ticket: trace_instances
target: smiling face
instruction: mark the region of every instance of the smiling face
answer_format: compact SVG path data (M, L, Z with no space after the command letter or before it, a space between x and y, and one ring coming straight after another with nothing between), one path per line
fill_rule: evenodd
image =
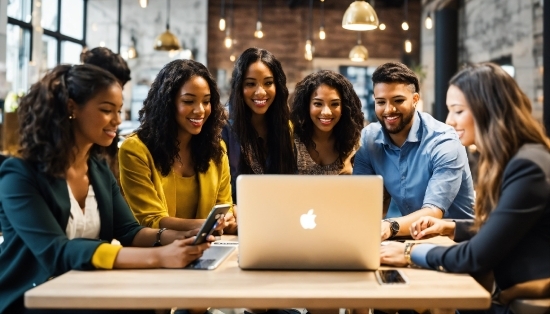
M449 112L445 123L452 126L456 131L462 144L466 147L475 143L475 125L474 118L463 92L459 88L454 85L450 85L447 92L446 102Z
M311 95L310 104L310 117L314 126L314 132L325 132L330 133L341 118L342 112L340 96L337 90L325 84L321 84Z
M210 88L207 81L203 78L199 76L193 76L183 84L175 98L176 116L176 120L178 125L178 129L180 133L192 135L196 135L200 133L204 124L211 113L210 94Z
M409 85L402 83L378 83L374 86L375 108L376 116L384 129L391 135L405 135L409 132L413 122L416 104L419 100L419 94L413 91L414 88Z
M276 95L276 89L273 74L269 68L261 61L257 61L249 66L244 76L243 89L243 97L246 104L252 111L256 115L264 115L267 111L274 100Z
M120 84L116 83L99 92L92 98L82 106L77 105L73 100L69 100L69 111L72 115L72 121L76 143L80 146L85 146L95 144L102 146L109 146L116 136L117 127L121 122L120 112L123 104L122 91Z

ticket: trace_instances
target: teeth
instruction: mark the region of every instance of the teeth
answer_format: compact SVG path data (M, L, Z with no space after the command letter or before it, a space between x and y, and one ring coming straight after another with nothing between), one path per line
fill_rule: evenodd
M320 121L323 123L330 123L332 119L326 119L320 118Z
M188 119L193 123L201 123L202 121L202 119Z
M254 103L259 104L265 104L266 102L266 100L254 100Z

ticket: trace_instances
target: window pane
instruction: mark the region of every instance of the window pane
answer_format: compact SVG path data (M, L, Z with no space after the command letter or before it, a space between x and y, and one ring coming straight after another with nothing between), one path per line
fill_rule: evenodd
M11 85L11 91L26 91L28 88L28 66L30 58L30 31L23 29L16 25L7 24L7 40L6 63L6 79Z
M57 31L58 7L58 0L42 0L41 8L41 26L45 29L52 31Z
M10 0L8 2L7 13L8 17L9 17L29 23L31 20L31 0Z
M42 61L41 66L40 73L43 74L49 69L51 69L57 65L57 39L43 34L42 39Z
M61 63L78 64L80 63L80 55L82 51L82 45L67 41L62 41L61 46Z
M83 23L84 5L83 0L62 0L61 5L61 33L68 36L81 40L83 37Z

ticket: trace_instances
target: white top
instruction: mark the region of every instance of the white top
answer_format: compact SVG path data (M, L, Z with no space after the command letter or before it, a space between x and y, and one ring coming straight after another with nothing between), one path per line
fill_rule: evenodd
M92 185L89 185L88 193L86 198L84 210L81 208L72 191L69 185L67 183L71 206L70 215L66 230L67 237L70 239L79 238L99 239L100 227L100 218L97 201L95 195Z

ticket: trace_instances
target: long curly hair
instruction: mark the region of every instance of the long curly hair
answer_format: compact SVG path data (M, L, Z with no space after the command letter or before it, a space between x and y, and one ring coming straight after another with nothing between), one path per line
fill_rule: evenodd
M353 150L358 144L364 123L364 115L362 111L362 104L359 98L355 92L351 83L342 75L336 72L328 70L323 70L309 75L300 81L296 86L291 106L291 120L293 124L295 135L308 147L315 148L315 144L312 138L314 131L314 125L310 115L310 109L311 97L318 87L324 84L337 90L341 100L341 110L342 114L340 119L333 129L333 135L335 139L334 148L339 154L339 158L342 162L351 154Z
M168 175L175 160L179 158L178 124L175 117L176 113L176 103L177 95L182 86L192 77L199 76L206 80L210 89L210 95L211 112L204 124L200 133L193 136L190 143L192 160L195 171L203 173L208 170L210 160L220 163L224 152L220 143L221 139L221 130L225 122L224 110L220 102L220 97L216 82L205 66L198 62L191 60L174 60L165 65L156 77L143 104L143 108L139 112L139 119L141 123L136 132L138 137L146 146L153 157L155 166L164 177Z
M64 177L74 155L75 140L72 120L69 119L70 114L68 106L69 99L73 100L78 106L83 106L98 93L107 89L118 82L112 74L94 65L58 65L47 73L40 81L32 85L27 95L22 98L18 110L18 115L20 127L20 143L19 156L37 166L38 170L52 177ZM94 143L89 154L97 155L102 148Z
M476 192L474 229L479 229L485 222L492 210L497 206L500 196L503 172L510 159L515 155L522 145L529 143L543 144L550 151L550 140L546 137L543 127L532 115L532 105L527 95L520 89L515 80L498 65L491 63L482 63L468 66L459 72L448 83L457 87L462 91L473 115L475 123L475 141L480 155L478 167L478 182Z
M245 50L235 63L231 81L231 90L229 100L229 114L232 121L232 129L242 144L247 144L241 146L242 156L264 156L263 148L258 145L257 140L258 135L251 122L252 110L245 104L243 93L243 85L246 72L251 64L260 61L268 67L273 74L276 91L276 96L266 113L268 158L271 161L267 164L261 160L264 173L279 174L294 174L297 169L292 141L292 132L289 124L290 118L290 112L288 104L288 90L286 86L286 76L279 61L269 51L254 47ZM242 173L251 173L250 165L246 164L245 160L240 161Z

